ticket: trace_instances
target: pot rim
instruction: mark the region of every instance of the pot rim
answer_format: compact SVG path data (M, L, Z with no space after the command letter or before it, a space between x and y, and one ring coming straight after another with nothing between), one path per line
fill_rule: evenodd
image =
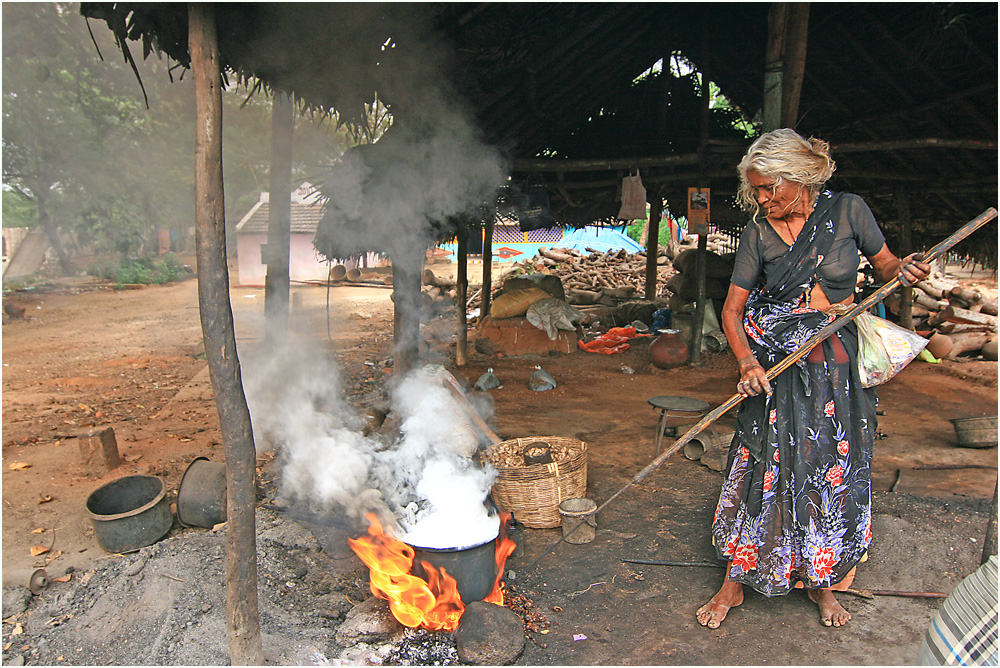
M160 476L138 475L132 476L125 476L109 482L93 491L88 497L85 505L85 509L88 515L92 520L101 521L111 521L135 516L153 508L165 498L166 492L166 484ZM160 484L160 490L152 500L141 506L129 511L112 515L100 515L91 511L89 504L90 500L94 494L126 478L149 478L156 479Z
M461 547L436 548L417 545L405 541L402 541L412 548L424 552L442 553L455 552L460 552L470 550L484 546L494 542L499 538L499 529L497 534L492 538L480 543Z

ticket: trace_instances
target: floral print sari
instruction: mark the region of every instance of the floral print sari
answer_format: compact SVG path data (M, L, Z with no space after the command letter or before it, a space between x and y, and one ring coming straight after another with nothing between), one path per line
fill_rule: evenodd
M871 465L875 427L875 391L862 389L857 370L857 332L852 322L819 345L823 347L772 380L773 393L744 399L737 417L737 431L731 444L725 480L711 530L719 556L731 563L728 576L768 596L787 594L799 581L805 588L826 588L843 580L864 555L871 539ZM816 281L816 269L833 240L835 218L829 215L839 196L823 192L815 209L791 248L748 297L744 325L752 351L766 370L774 366L835 317L809 307L807 297Z

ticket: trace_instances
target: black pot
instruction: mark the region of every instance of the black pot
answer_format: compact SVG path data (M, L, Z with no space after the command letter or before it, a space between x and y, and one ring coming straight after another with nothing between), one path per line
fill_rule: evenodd
M443 570L455 579L458 591L462 601L466 604L483 599L492 592L497 577L496 552L498 538L476 546L465 548L446 549L414 548L415 554L412 573L426 580L426 571L421 565L421 561L427 561L439 571Z
M165 483L157 476L134 475L121 478L102 486L90 494L86 502L86 511L92 522L97 543L106 551L116 553L127 553L155 543L169 532L173 519L166 497Z

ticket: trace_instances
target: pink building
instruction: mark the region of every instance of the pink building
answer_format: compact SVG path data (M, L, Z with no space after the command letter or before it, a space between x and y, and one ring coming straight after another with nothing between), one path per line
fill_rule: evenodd
M291 213L289 275L291 282L326 281L330 266L314 249L313 242L318 222L322 215L322 207L318 200L318 195L311 184L305 182L291 194ZM257 202L236 226L238 269L238 285L244 287L264 287L267 268L263 261L268 235L269 193L263 192Z

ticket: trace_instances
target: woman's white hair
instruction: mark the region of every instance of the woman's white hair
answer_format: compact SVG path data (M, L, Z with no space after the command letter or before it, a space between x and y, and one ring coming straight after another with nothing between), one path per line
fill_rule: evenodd
M785 181L804 187L811 197L815 197L835 171L836 165L830 155L829 143L812 137L808 141L791 129L783 128L763 134L750 147L738 166L740 181L738 199L743 209L754 211L754 219L759 213L759 205L747 177L748 172L755 171L765 177L776 179L775 186Z

